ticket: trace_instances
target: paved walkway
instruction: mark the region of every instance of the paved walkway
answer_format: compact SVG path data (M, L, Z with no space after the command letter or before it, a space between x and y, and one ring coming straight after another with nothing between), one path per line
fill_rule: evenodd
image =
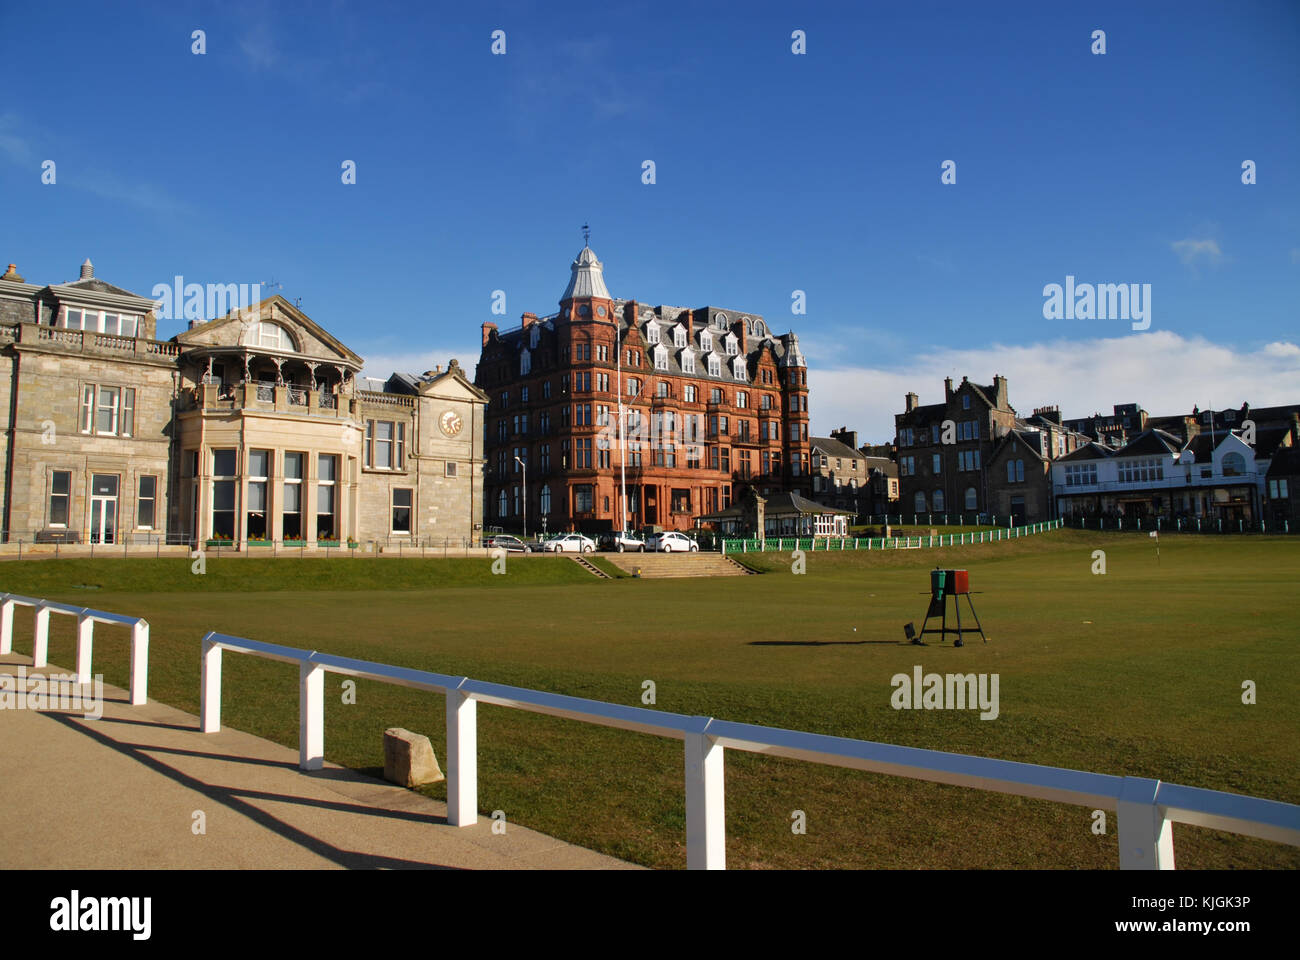
M80 712L0 709L0 868L124 869L139 868L347 868L614 869L634 866L509 823L504 834L492 834L490 819L481 816L476 827L454 828L445 823L446 805L405 789L329 764L320 772L304 773L297 768L297 751L236 730L200 735L197 717L155 702L131 708L125 691L105 685L102 718L89 719ZM0 673L13 676L29 658L0 655ZM195 810L204 813L206 834L193 833ZM53 666L39 673L72 673Z

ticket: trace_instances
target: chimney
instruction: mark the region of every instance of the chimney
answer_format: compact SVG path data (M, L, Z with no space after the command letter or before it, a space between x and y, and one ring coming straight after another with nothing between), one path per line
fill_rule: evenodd
M911 412L917 407L919 398L917 394L910 392L906 394L906 399L905 412Z
M482 345L486 346L491 338L497 333L497 324L490 322L484 322L481 327L482 333Z
M849 430L848 426L844 426L831 432L831 438L838 440L855 451L858 449L857 438L857 432Z
M531 312L526 312L522 314L522 327L526 330L533 324L537 322L538 318L536 314Z
M945 378L945 398L946 402L950 402L953 394L953 382L951 377Z
M1007 382L1006 378L995 374L994 380L995 394L995 404L1000 409L1006 409L1009 405L1008 399Z
M0 278L0 280L4 280L21 283L24 282L24 278L17 273L15 264L10 263L6 272Z
M80 273L80 279L83 280L94 279L94 269L90 259L88 257L81 266Z

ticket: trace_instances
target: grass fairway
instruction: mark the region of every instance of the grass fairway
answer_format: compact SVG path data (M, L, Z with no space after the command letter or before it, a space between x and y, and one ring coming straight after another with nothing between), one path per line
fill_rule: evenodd
M311 649L621 703L639 704L644 680L656 682L658 709L1120 775L1130 774L1300 803L1300 666L1295 609L1300 570L1300 539L1162 536L1160 564L1149 536L1062 530L1008 542L937 550L806 554L807 574L792 575L789 555L747 555L765 576L690 580L597 579L564 558L509 558L506 576L492 576L489 560L208 560L206 576L192 576L188 560L56 560L0 565L0 589L144 616L152 623L150 696L198 712L200 637L209 629ZM1088 809L728 751L726 760L727 856L731 867L1118 867L1114 817L1099 837ZM658 868L685 865L683 755L678 742L484 705L479 708L480 808L572 842ZM361 681L355 706L340 703L341 677L327 677L326 756L367 771L382 766L382 730L394 724L428 734L443 755L442 698ZM227 654L223 722L292 746L297 744L297 671L287 665ZM904 622L924 616L929 568L968 567L989 644L918 647L899 643ZM916 665L927 672L999 673L1000 716L983 722L976 711L894 711L890 679ZM1175 824L1176 861L1181 868L1300 868L1299 849ZM125 631L99 626L94 667L111 683L127 685ZM73 663L73 623L57 616L51 624L51 661ZM16 650L30 654L30 611L17 611ZM1257 705L1242 705L1244 680L1257 683ZM807 835L790 832L794 810L806 812ZM1107 574L1092 574L1094 549L1106 551Z

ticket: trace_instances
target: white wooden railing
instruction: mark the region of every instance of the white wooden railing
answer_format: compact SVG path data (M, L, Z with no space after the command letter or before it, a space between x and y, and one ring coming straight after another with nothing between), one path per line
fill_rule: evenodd
M448 823L468 827L478 820L476 703L482 702L684 741L687 830L687 866L691 869L725 869L724 749L732 749L1107 810L1116 812L1121 869L1174 869L1172 826L1176 821L1300 846L1300 805L1162 782L1154 779L1115 776L682 715L555 694L309 651L210 632L202 639L201 732L220 731L222 651L227 650L299 665L300 769L319 770L324 763L324 674L328 672L444 694L446 698Z
M130 705L143 705L147 699L149 623L142 618L130 617L51 601L6 593L0 595L0 656L12 653L13 616L15 606L33 607L34 613L33 668L48 667L49 622L52 612L77 617L76 683L84 684L92 682L93 629L96 622L131 627L130 678Z

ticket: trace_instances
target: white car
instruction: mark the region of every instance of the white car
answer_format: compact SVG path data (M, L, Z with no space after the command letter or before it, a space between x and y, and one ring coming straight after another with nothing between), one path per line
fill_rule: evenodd
M698 552L699 545L681 532L667 531L653 536L646 541L646 549L657 552Z
M542 548L544 552L553 552L594 553L597 546L593 540L581 534L571 533L545 542Z

